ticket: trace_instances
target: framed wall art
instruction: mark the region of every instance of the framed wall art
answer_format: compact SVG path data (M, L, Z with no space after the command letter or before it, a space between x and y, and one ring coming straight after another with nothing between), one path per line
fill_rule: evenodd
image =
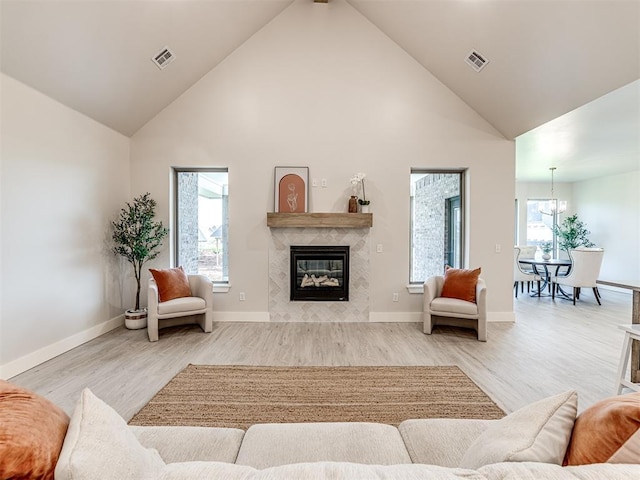
M308 211L308 201L309 167L275 167L274 179L275 178L274 198L275 207L273 211L283 213L304 213Z

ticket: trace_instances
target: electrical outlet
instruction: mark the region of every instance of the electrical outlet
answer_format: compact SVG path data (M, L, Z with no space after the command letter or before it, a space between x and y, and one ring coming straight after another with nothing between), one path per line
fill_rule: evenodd
M240 301L244 301L246 300L245 293L246 292L240 292L239 295L239 299Z
M501 253L501 244L496 244L495 247L495 253Z
M312 187L318 187L318 183L317 179L313 178L315 179L312 179Z
M383 251L383 244L377 244L376 248L376 252L378 253L382 253Z
M321 186L324 188L326 188L328 185L327 179L326 178L322 178L324 179L321 179Z
M399 301L399 297L398 293L393 292L395 293L392 294L392 298L393 302L397 302Z

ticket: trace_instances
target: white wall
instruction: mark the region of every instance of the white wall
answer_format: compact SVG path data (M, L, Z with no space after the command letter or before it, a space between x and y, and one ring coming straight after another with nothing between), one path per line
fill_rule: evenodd
M574 183L574 198L579 216L591 232L590 238L596 245L605 248L600 278L613 281L640 280L640 171L633 172Z
M494 319L514 319L511 289L514 180L514 143L505 139L441 83L343 0L334 0L327 5L297 0L131 138L132 194L150 191L158 203L159 218L168 223L170 210L169 186L170 166L228 166L230 185L230 293L216 295L217 319L243 311L247 315L268 310L268 231L265 212L273 210L273 171L275 166L310 166L310 178L327 179L328 187L310 189L310 212L346 212L350 177L359 170L367 174L367 199L371 199L374 218L371 245L383 244L384 253L372 253L371 311L378 318L398 318L420 312L422 295L409 295L406 288L409 276L409 175L411 167L469 168L468 239L469 266L481 266L489 287L488 304ZM167 249L155 262L160 266L171 263ZM400 292L400 302L392 303L392 292ZM238 302L239 291L246 292L246 302ZM495 253L497 243L503 246L502 254Z
M1 79L2 117L1 142L2 165L1 175L1 220L2 266L0 336L0 377L7 378L69 349L121 323L122 305L118 266L107 246L109 223L130 195L129 139L39 93L3 74Z

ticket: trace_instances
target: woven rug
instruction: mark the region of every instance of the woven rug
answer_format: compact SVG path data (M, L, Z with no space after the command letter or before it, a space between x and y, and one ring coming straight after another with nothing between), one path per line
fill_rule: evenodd
M130 421L130 425L178 425L232 427L245 429L254 423L307 422L375 422L397 425L405 419L416 418L462 418L495 419L503 417L504 413L479 387L456 366L394 367L290 367L189 365L179 373L144 406Z

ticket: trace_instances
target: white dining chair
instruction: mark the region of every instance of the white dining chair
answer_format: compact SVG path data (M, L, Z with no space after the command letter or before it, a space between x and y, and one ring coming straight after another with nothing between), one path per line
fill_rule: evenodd
M538 292L539 297L541 288L540 283L542 279L539 275L532 271L525 270L519 262L521 258L534 258L532 257L524 257L522 247L516 246L514 249L514 284L515 296L517 299L518 293L518 287L520 286L521 292L524 292L524 284L527 283L527 292L530 292L530 288L531 282L537 282ZM537 247L533 246L534 255Z
M552 299L555 295L560 285L569 286L573 288L573 293L572 297L574 306L580 295L580 288L592 288L597 303L601 306L601 299L596 282L599 275L603 257L604 249L600 248L592 248L580 247L569 251L569 255L571 259L572 263L571 269L567 275L555 276L551 278Z

